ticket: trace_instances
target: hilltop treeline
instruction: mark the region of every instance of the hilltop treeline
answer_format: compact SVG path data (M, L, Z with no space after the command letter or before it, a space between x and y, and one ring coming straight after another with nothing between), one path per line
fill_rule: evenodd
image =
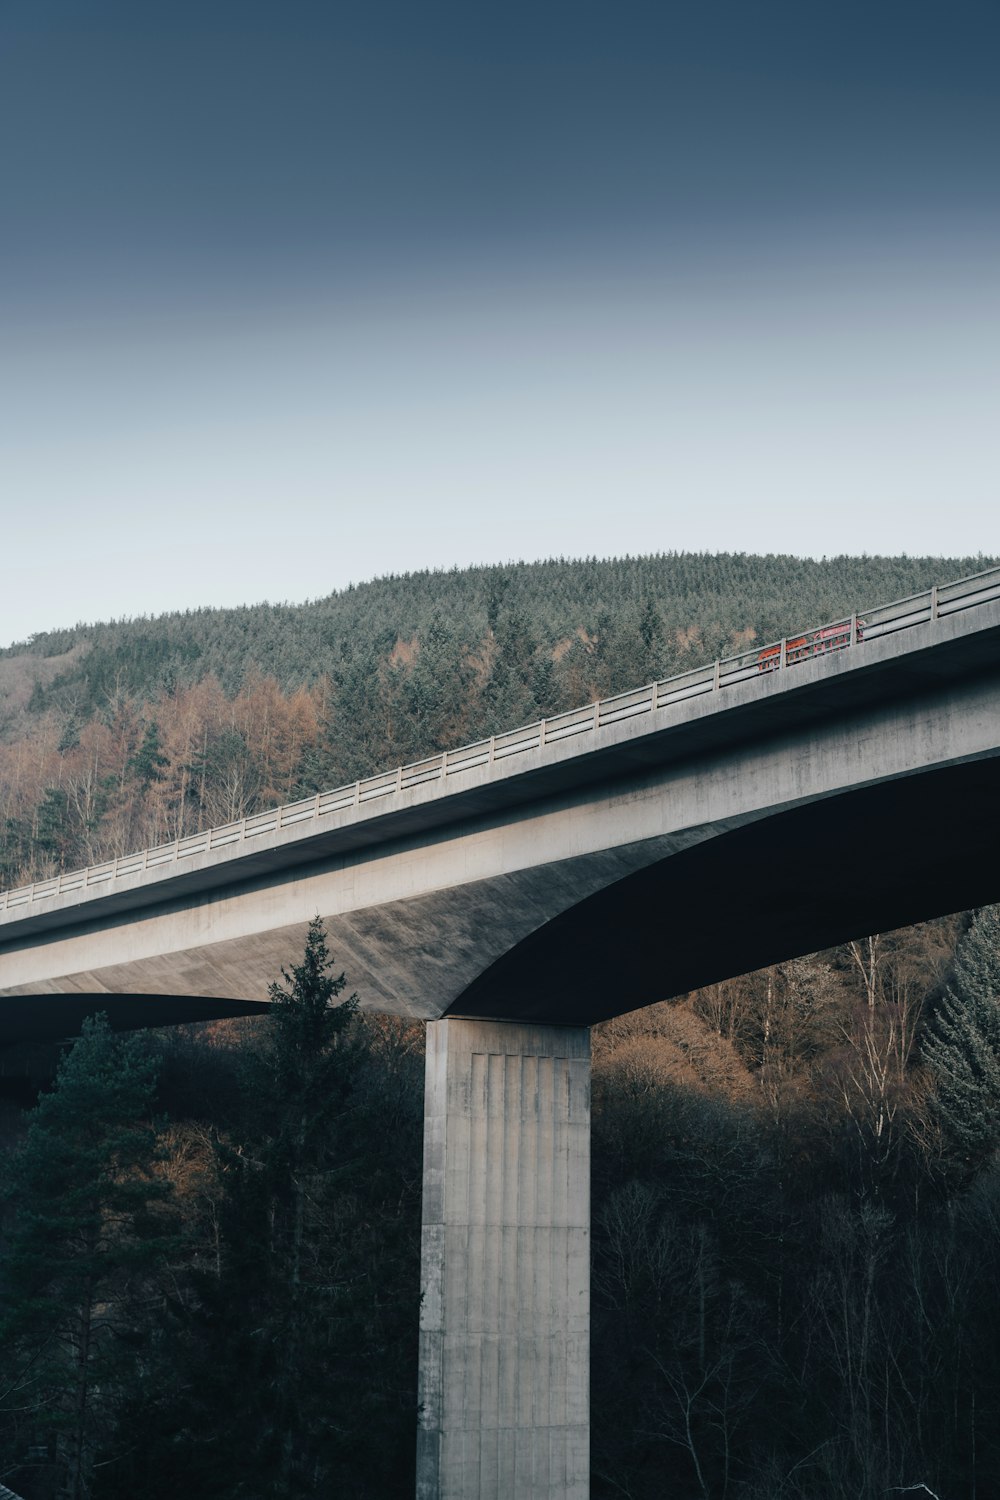
M990 908L789 962L605 1024L594 1031L592 1455L594 1500L875 1500L920 1485L942 1500L1000 1492L1000 1025L1000 908ZM179 1492L221 1500L276 1500L333 1495L349 1500L410 1500L414 1484L422 1091L422 1029L358 1012L315 924L308 947L277 987L268 1019L117 1038L98 1020L68 1054L5 1162L6 1206L0 1252L0 1477L29 1500L166 1500Z
M464 742L667 675L759 642L983 568L989 559L837 558L820 562L777 556L669 554L617 560L557 561L386 578L309 604L192 612L45 634L0 653L0 885L11 885L148 846Z

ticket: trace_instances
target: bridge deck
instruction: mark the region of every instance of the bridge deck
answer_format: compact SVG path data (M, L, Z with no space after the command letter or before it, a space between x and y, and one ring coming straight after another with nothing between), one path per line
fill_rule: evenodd
M971 674L996 659L1000 606L1000 568L840 620L671 678L291 804L130 855L0 893L0 946L16 938L214 888L421 833L597 781L613 780L645 767L709 754L722 746L789 729L912 690L915 677Z

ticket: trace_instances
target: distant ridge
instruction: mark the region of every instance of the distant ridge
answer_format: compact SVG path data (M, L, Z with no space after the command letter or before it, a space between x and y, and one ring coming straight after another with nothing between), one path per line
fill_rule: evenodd
M838 614L860 598L885 599L915 592L941 577L962 576L997 564L996 557L839 556L817 560L776 554L667 552L633 557L555 559L387 575L300 604L266 603L219 609L209 607L125 620L89 623L52 631L0 649L0 660L27 656L49 661L75 651L75 660L56 675L57 688L91 695L110 677L124 671L130 691L144 695L166 680L192 682L211 672L232 692L251 667L274 674L285 690L313 680L359 638L374 644L417 637L436 609L472 638L483 635L492 603L525 611L537 635L551 646L580 629L595 632L602 614L632 613L647 598L655 601L667 632L714 625L720 648L734 630L772 636L799 619Z

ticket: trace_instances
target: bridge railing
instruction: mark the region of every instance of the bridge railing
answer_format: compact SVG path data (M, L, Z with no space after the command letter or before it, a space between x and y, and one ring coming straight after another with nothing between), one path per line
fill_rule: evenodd
M47 898L102 887L220 849L231 847L352 807L364 807L421 785L441 780L551 744L597 732L601 728L794 665L811 658L860 645L1000 598L1000 568L995 568L789 636L633 690L446 752L156 847L34 882L30 885L0 892L0 912L22 908Z

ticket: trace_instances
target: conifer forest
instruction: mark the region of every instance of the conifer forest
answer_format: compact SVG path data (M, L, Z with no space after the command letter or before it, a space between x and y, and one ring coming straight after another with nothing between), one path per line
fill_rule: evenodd
M788 962L605 1022L593 1031L592 1493L595 1500L877 1500L893 1495L988 1500L1000 1495L1000 907L981 907ZM117 1034L99 1015L66 1047L0 1050L0 1482L28 1500L293 1500L411 1500L414 1482L423 1076L422 1028L364 1010L319 922L274 980L268 1017ZM303 605L269 605L79 626L0 650L0 889L145 848L614 693L996 564L993 558L662 556L564 561L382 578Z

